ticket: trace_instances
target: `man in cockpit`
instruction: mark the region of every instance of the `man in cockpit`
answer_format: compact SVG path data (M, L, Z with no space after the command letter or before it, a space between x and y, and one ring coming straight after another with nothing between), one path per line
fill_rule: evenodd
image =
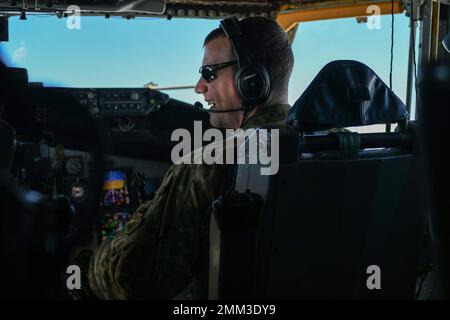
M88 276L90 292L100 299L185 298L207 298L209 249L209 223L211 202L223 191L225 166L220 164L175 164L168 170L154 199L141 205L123 230L112 240L104 240L91 257ZM195 88L196 93L203 95L210 108L212 125L219 128L252 128L268 124L282 124L290 108L288 104L288 84L294 61L292 50L286 34L276 21L266 18L254 17L226 22L236 24L228 30L225 25L212 31L205 39L203 65L200 69L201 76Z

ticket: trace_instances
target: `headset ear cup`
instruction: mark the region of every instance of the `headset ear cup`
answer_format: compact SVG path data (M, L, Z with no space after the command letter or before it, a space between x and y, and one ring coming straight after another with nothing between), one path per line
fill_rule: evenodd
M235 76L235 82L238 93L241 98L245 104L256 105L264 103L267 99L269 95L270 89L270 80L266 68L261 65L247 65L239 69Z

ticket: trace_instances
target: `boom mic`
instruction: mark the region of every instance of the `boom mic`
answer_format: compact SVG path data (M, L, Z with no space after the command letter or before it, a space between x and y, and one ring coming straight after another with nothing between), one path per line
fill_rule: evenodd
M198 101L194 103L194 108L197 110L206 111L204 112L213 113L225 113L232 112L243 111L244 109L243 107L239 108L224 110L208 110L204 109L202 104Z
M206 111L203 107L202 103L201 103L197 101L194 103L194 106L195 110L204 111Z

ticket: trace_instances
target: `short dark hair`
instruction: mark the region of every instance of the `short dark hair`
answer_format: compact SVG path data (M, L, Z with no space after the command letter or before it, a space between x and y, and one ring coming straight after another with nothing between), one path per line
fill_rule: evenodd
M239 21L239 27L241 31L243 43L247 49L251 58L255 63L259 63L265 66L269 75L272 91L278 93L287 89L290 77L292 72L294 61L293 52L286 33L280 25L274 20L262 17L248 17ZM212 40L220 36L225 36L223 30L219 27L210 32L205 39L204 44L205 45ZM230 58L234 56L233 51Z

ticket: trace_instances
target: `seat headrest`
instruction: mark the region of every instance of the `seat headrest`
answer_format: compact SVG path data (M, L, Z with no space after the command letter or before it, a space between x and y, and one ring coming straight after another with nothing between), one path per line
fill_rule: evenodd
M328 63L318 74L293 106L286 120L286 124L293 126L299 130L308 132L325 130L333 128L337 128L378 124L395 123L408 119L409 114L404 104L375 73L369 67L362 63L350 60L339 60Z

